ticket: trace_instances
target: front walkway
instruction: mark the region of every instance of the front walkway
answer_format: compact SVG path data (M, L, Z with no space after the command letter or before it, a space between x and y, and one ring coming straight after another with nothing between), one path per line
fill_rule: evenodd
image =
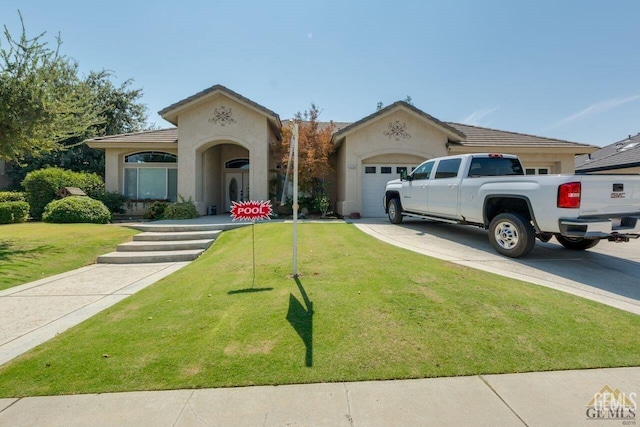
M131 265L95 264L68 272L4 290L0 292L0 311L2 318L0 325L0 365L5 363L133 294L184 267L188 262L140 264Z

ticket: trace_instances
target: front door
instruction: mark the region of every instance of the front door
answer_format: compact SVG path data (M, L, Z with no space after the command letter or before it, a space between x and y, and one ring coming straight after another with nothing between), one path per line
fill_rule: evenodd
M249 201L249 172L229 172L225 174L225 212L230 212L231 210L232 202Z

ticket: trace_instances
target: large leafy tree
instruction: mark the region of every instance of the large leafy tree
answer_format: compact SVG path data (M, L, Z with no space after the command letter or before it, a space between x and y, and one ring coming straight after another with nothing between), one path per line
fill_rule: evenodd
M132 79L116 86L112 81L113 74L109 71L91 72L84 79L78 75L77 64L58 53L61 42L58 36L56 51L52 50L41 40L45 33L31 39L27 38L23 23L20 39L14 39L5 27L6 46L0 45L1 64L0 75L0 158L9 159L8 171L13 187L18 187L28 172L51 166L55 166L74 171L94 172L100 175L104 175L104 152L87 147L82 141L91 137L147 130L147 109L140 101L142 90L131 88Z
M331 170L329 158L333 150L331 139L335 126L333 122L318 122L321 111L315 104L311 103L310 109L295 114L293 121L298 124L299 178L299 186L301 190L314 196L324 192L325 181ZM281 140L276 145L276 150L281 164L287 167L291 137L292 128L285 123L283 127Z
M25 155L9 164L8 171L13 187L18 187L28 172L55 165L66 170L92 172L104 176L104 152L90 148L82 141L93 137L140 131L148 129L146 122L148 117L146 106L138 101L142 96L142 89L131 89L132 80L128 80L117 87L111 80L112 74L106 71L100 72L91 72L84 81L90 89L93 104L99 107L101 121L95 125L89 128L81 135L62 141L58 148L46 154L34 155Z
M21 14L22 33L18 38L14 38L5 25L3 39L0 44L0 158L12 160L29 155L40 155L62 148L62 141L85 134L89 128L99 125L104 120L100 115L99 106L94 104L91 89L87 83L78 77L78 63L58 53L61 41L57 36L57 47L53 50L42 39L45 33L32 38L27 37Z

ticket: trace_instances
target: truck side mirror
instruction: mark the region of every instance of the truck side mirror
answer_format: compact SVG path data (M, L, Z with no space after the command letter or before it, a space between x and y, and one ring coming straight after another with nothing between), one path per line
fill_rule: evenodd
M407 171L403 169L400 173L400 179L404 181L408 180L408 176Z

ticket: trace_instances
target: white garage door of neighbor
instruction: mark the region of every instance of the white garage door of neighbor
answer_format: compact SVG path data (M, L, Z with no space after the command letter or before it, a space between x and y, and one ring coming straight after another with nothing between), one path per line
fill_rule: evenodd
M400 177L400 172L403 168L409 173L418 165L396 164L363 164L362 193L362 211L361 213L363 217L382 217L386 216L383 204L383 199L385 187L387 182Z

